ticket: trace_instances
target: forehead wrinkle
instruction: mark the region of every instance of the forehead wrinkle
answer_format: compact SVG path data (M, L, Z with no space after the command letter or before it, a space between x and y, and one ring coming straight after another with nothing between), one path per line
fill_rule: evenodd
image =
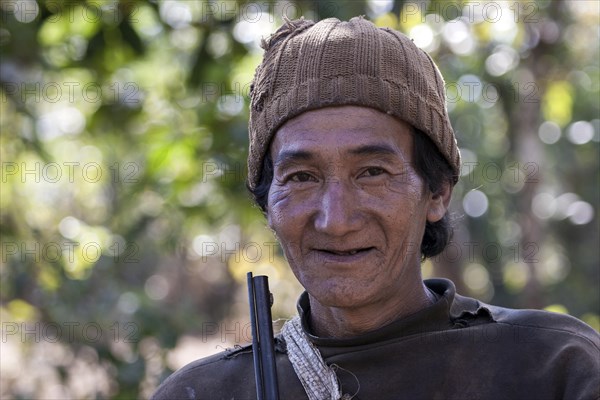
M373 128L372 122L369 117L377 116L386 118L392 120L400 120L396 118L369 107L348 105L342 106L332 106L320 108L313 110L307 111L289 120L280 128L281 130L290 129L294 130L295 135L314 132L314 130L333 129L337 128L338 124L335 120L336 117L340 117L347 118L347 109L353 110L353 114L362 117L358 120L353 122L353 126L344 128L349 132L362 131ZM315 127L311 126L313 122L312 118L307 120L300 118L313 115L318 111L328 116L324 123L320 123Z

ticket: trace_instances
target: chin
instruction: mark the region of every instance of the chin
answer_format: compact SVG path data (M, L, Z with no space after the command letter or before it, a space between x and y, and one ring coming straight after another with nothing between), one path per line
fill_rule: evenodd
M367 292L363 282L346 285L338 281L328 284L322 284L326 282L322 281L317 285L304 286L309 294L323 306L339 308L355 308L373 301L374 296Z

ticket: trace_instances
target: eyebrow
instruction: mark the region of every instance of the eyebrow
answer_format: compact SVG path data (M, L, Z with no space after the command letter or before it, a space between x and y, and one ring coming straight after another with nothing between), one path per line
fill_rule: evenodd
M392 147L386 144L373 144L371 145L364 145L350 150L349 153L356 156L378 156L382 157L396 155L397 153ZM310 151L302 150L287 150L289 151L284 151L278 155L273 165L277 165L293 163L299 161L309 161L314 159L314 155Z
M298 161L306 161L311 160L314 158L313 154L307 151L301 150L287 150L289 151L284 151L279 154L275 160L274 165L286 164L291 163Z
M355 155L380 156L385 156L396 155L397 153L392 147L386 144L374 144L372 145L366 145L350 150L350 154Z

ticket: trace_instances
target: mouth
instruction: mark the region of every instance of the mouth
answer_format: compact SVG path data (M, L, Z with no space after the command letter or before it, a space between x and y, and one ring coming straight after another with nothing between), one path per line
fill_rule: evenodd
M369 256L376 247L362 247L358 248L348 248L344 249L340 248L320 248L314 249L318 258L323 262L327 264L345 264L364 261L363 259Z
M374 248L372 247L368 247L364 248L358 248L345 250L331 249L318 249L318 251L335 255L343 256L356 255L354 254L365 252L370 250Z

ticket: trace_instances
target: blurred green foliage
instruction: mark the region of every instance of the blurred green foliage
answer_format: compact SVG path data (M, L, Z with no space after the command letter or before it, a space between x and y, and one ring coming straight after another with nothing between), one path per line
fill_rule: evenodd
M2 325L1 398L145 398L164 377L187 360L248 339L244 279L247 270L270 275L277 317L291 316L299 290L258 210L252 206L244 188L249 84L261 56L260 39L273 32L285 16L318 19L334 16L343 20L362 13L379 25L401 29L434 57L446 79L451 116L463 155L463 175L454 192L452 208L458 230L448 252L423 264L424 274L452 277L462 293L504 306L544 308L573 314L598 328L599 231L598 227L600 114L599 7L596 1L404 2L400 1L296 2L176 1L52 1L18 0L0 2L2 25L0 32L1 227L0 300Z

